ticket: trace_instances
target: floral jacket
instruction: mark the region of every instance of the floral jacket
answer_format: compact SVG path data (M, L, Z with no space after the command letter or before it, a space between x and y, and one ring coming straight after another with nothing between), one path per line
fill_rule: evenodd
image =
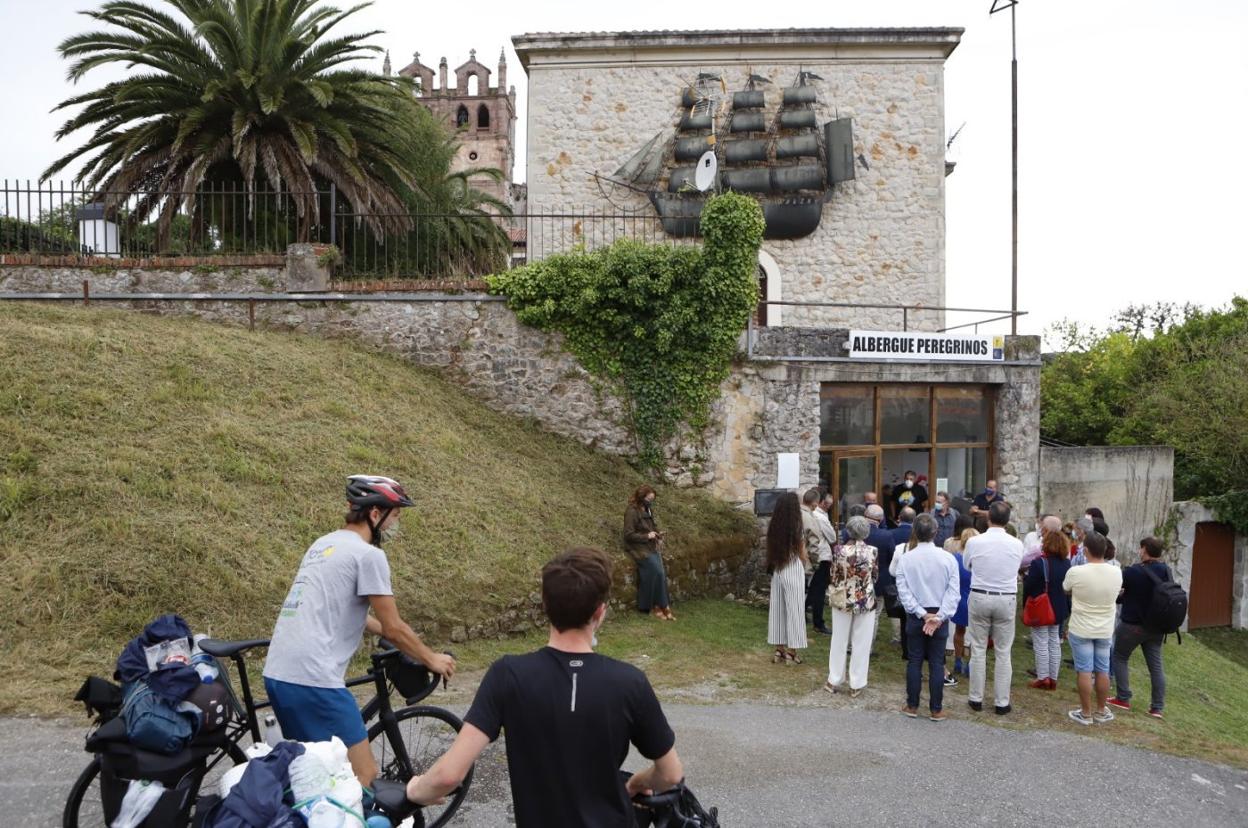
M874 584L878 576L878 550L862 541L852 541L838 547L834 552L830 570L830 585L828 591L828 603L834 609L857 614L873 611L876 603Z

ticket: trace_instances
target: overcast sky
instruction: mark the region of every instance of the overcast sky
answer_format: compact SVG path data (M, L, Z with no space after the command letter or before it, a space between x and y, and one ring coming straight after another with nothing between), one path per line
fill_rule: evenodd
M1064 316L1096 325L1126 303L1170 301L1222 306L1237 292L1248 296L1248 261L1242 251L1248 226L1248 3L1229 0L1023 0L1017 9L1020 86L1020 308L1031 312L1020 324L1020 333L1037 333ZM418 50L427 66L446 55L452 68L465 60L470 47L490 66L503 46L520 100L519 137L523 143L525 78L509 38L523 32L664 29L938 25L965 27L966 34L946 66L947 130L966 124L950 153L959 166L947 186L947 299L950 306L1010 307L1010 164L1009 13L987 16L993 0L913 0L677 3L635 0L626 3L540 2L417 3L412 0L376 0L347 30L384 29L375 42L391 50L396 70ZM74 12L97 5L97 0L0 0L6 45L0 51L0 177L34 178L82 134L56 144L52 135L64 117L48 110L72 91L55 45L92 24ZM116 76L115 70L98 70L79 85L95 85Z

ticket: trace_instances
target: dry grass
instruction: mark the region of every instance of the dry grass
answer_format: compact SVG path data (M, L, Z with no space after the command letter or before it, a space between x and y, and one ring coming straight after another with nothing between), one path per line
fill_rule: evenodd
M358 470L391 474L406 482L419 507L405 513L401 536L388 549L402 612L435 643L445 642L452 625L484 622L533 590L538 567L555 551L577 543L615 549L626 496L643 478L630 466L490 410L428 372L349 343L274 332L250 332L189 320L113 311L7 303L0 305L0 676L0 712L68 713L76 685L90 672L109 674L120 647L157 613L176 610L197 630L225 637L267 636L302 553L315 537L341 524L343 477ZM708 541L738 547L752 530L752 521L704 495L661 488L660 497L673 555L705 555Z

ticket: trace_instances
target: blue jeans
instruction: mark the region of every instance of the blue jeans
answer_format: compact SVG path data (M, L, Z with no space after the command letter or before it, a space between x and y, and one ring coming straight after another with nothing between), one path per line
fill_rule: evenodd
M933 712L941 711L943 702L945 645L948 633L948 626L942 623L932 636L923 634L923 620L909 614L905 618L905 631L908 661L906 679L907 707L917 708L920 700L923 662L928 662L929 682L929 709Z
M1103 673L1108 675L1110 671L1110 660L1111 638L1090 639L1081 637L1072 632L1068 632L1068 641L1071 647L1076 671L1082 673Z

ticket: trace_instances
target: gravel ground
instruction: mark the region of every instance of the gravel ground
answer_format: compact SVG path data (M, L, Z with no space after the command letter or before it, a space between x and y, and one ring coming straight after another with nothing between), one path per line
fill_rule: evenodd
M716 805L726 826L937 825L992 825L1205 826L1248 825L1248 773L1241 770L1134 749L1064 733L1011 730L952 720L941 723L867 711L755 705L666 705L691 786L705 806ZM65 793L87 758L81 749L83 722L9 718L0 720L0 825L57 826ZM484 756L458 826L504 826L510 824L505 758L498 744Z

